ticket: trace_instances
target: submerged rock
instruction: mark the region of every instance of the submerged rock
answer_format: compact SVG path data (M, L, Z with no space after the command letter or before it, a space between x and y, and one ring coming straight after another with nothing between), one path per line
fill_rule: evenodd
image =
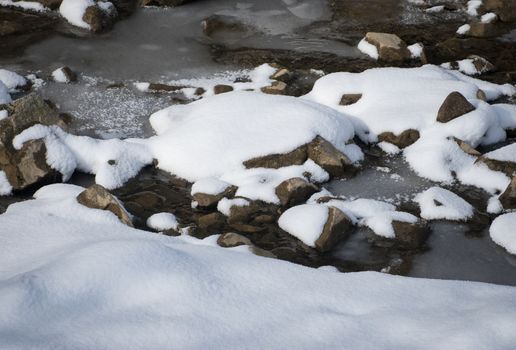
M430 230L425 220L420 220L415 223L404 222L400 221L393 221L392 224L395 234L395 240L403 247L414 249L422 246L430 235Z
M467 100L461 93L454 91L448 95L440 107L437 116L436 120L439 122L444 123L448 122L463 115L475 110L475 107L470 103Z
M127 211L126 211L121 202L101 185L96 184L89 187L77 196L77 201L81 204L90 208L110 211L119 218L121 222L131 227L133 227L132 219Z

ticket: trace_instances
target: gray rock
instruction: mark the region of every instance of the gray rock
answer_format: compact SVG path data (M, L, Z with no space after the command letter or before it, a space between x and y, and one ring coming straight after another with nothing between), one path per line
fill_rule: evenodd
M353 104L357 102L361 99L362 95L363 94L343 94L343 95L339 103L339 105L345 106Z
M402 246L407 248L414 249L418 248L424 244L430 234L430 230L425 220L421 220L415 223L410 223L398 221L393 221L392 224L395 234L395 238L398 243Z

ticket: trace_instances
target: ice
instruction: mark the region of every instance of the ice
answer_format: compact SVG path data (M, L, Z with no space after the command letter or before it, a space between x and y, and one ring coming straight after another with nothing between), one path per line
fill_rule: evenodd
M474 209L469 203L451 191L438 187L432 187L421 193L415 197L415 201L420 205L421 211L421 217L430 220L442 219L464 221L473 217Z

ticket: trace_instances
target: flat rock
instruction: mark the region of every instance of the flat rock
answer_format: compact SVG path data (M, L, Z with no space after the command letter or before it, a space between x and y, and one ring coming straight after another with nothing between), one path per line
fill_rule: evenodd
M219 84L220 85L215 85L213 89L214 90L214 94L218 94L225 93L233 91L233 87L229 85Z
M217 194L196 193L192 196L193 200L197 202L200 208L210 208L215 207L220 200L225 197L228 198L232 198L235 194L237 190L237 186L230 186L223 191Z
M409 51L405 42L396 35L387 33L368 32L365 37L365 40L376 47L378 51L378 55L380 60L391 62L399 62L410 59L411 55Z
M256 168L260 167L267 168L272 168L276 169L292 165L302 165L308 158L306 144L290 152L283 154L276 154L268 155L261 157L253 158L248 160L243 163L246 168Z
M287 85L285 82L279 81L275 81L269 86L267 86L260 89L263 93L275 95L283 95L286 93Z

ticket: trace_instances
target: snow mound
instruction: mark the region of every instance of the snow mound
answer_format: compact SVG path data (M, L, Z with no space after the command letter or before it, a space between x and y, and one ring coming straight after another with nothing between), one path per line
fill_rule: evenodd
M177 349L342 349L343 343L354 349L511 349L516 342L516 288L480 283L415 279L372 272L344 273L328 272L221 248L192 244L184 239L161 236L127 227L118 221L111 213L82 206L76 202L72 187L70 197L43 198L12 204L0 218L0 327L2 348L14 350L34 348L45 350L56 349L170 349L172 344Z
M432 187L423 192L418 194L415 198L415 201L420 205L421 211L421 217L428 220L442 219L464 221L473 217L474 209L469 203L451 191L438 187Z
M493 241L499 245L505 248L508 252L512 254L516 254L516 213L512 212L497 217L492 223L490 227L490 235Z
M305 204L290 208L282 214L278 221L280 228L297 238L310 247L315 247L315 243L323 231L324 226L328 218L329 209L326 205L312 204Z
M205 178L197 181L192 185L191 192L192 196L198 193L201 193L211 195L216 195L224 192L227 188L231 186L229 183L215 178Z
M0 69L0 81L6 86L9 91L14 92L15 92L18 87L21 87L26 85L27 84L27 80L22 76L14 72L4 69Z
M159 164L160 168L190 181L208 177L218 177L231 171L244 169L243 162L251 158L280 153L287 153L302 145L312 141L318 134L343 151L346 142L354 136L353 126L346 117L334 110L313 102L286 96L275 96L250 92L233 92L213 96L185 105L175 105L155 113L150 117L150 122L158 136L149 139L148 144Z
M174 214L166 212L154 214L148 218L146 222L147 226L157 231L163 231L171 229L177 230L179 225L177 219Z

